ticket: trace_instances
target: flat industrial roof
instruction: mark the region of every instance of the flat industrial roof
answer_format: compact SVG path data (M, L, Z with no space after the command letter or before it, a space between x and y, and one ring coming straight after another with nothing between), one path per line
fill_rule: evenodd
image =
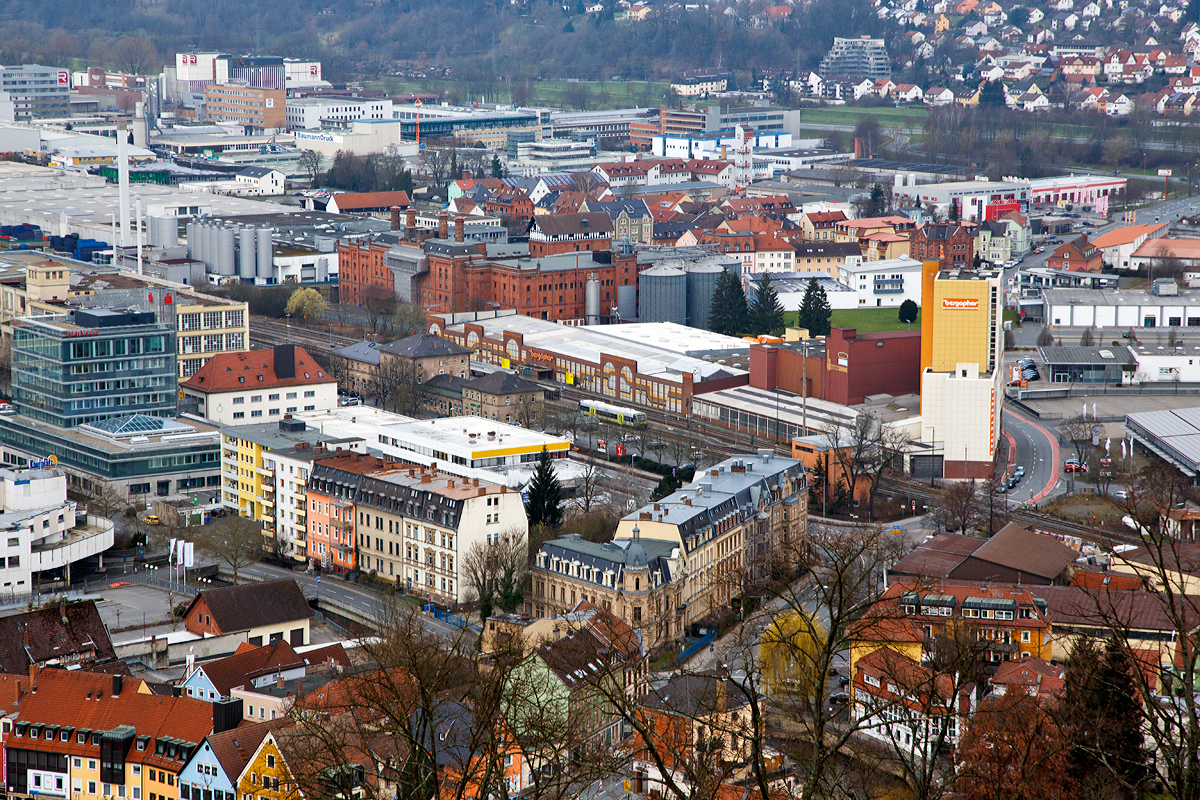
M750 342L737 338L668 322L576 327L564 325L518 314L512 314L476 321L488 338L498 338L506 331L522 334L524 345L550 351L572 360L598 364L602 353L636 360L638 372L647 375L680 375L684 372L699 373L703 377L722 371L729 375L746 374L743 370L704 360L701 356L722 354L736 357L748 353ZM462 331L465 322L446 326L448 330Z
M896 397L889 405L876 405L860 404L848 406L811 397L806 401L800 396L787 392L766 390L747 385L693 396L693 407L709 403L743 412L777 419L782 423L814 430L822 430L834 425L852 425L860 413L877 413L885 425L919 415L920 399L915 395Z
M1200 406L1180 409L1139 412L1126 415L1125 426L1138 440L1162 457L1195 476L1200 470Z
M1156 295L1148 291L1128 289L1120 290L1076 288L1044 288L1043 293L1045 301L1051 305L1116 306L1200 306L1200 292L1181 289L1179 295Z
M1038 347L1038 353L1044 363L1056 365L1113 365L1119 367L1128 362L1128 354L1126 348L1115 347L1055 346L1053 347Z

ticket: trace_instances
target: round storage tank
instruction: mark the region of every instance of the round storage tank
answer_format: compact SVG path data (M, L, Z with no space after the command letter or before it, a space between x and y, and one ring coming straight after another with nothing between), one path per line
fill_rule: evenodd
M687 324L687 301L686 274L684 270L664 263L641 272L639 276L639 321L643 323L652 322L673 322L683 325Z
M600 302L599 297L600 283L595 273L590 273L585 284L585 323L588 325L598 325L600 321Z
M233 276L237 274L236 265L236 236L233 227L220 227L219 232L218 274L225 276Z
M150 243L151 247L175 247L178 243L178 226L175 218L167 216L148 216L149 225Z
M689 263L686 268L687 324L692 327L707 330L712 299L718 279L724 270L723 266L715 259L704 259L697 262Z
M267 279L273 278L273 229L268 227L258 228L256 236L257 255L256 264L257 277Z
M218 237L218 229L215 223L210 222L205 225L204 237L204 259L207 271L213 274L221 274L218 269L218 259L217 255L219 248Z
M255 278L255 264L256 258L255 229L250 226L242 226L239 232L239 248L238 257L239 275L241 279L251 281Z

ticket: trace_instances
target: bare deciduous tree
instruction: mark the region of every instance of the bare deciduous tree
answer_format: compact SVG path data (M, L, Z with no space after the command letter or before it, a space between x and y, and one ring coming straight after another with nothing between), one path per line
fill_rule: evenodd
M227 565L233 573L233 583L236 584L239 572L246 567L258 561L272 547L272 541L265 536L260 523L236 514L230 514L200 529L195 540L196 548Z
M461 575L464 583L475 600L479 602L481 621L485 621L497 609L507 612L515 610L520 604L523 595L528 557L528 546L525 534L515 529L508 529L498 534L492 534L486 543L477 541L472 544L462 559Z

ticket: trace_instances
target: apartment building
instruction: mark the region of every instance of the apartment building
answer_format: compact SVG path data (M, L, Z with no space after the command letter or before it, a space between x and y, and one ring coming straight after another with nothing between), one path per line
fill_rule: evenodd
M225 714L224 707L188 697L165 696L153 693L145 681L117 674L33 668L27 678L13 679L12 698L15 719L4 743L6 767L5 783L9 797L68 797L81 799L122 798L129 800L180 800L178 777L202 740L211 732L237 726L239 718Z
M726 91L731 74L726 72L718 71L697 71L681 73L672 78L670 90L681 97L704 97L710 94Z
M1028 587L948 581L931 582L921 579L905 579L894 582L851 631L850 668L852 675L860 659L881 648L888 648L919 663L933 639L963 625L970 630L971 638L981 642L981 660L991 664L1034 658L1051 659L1053 632L1047 601L1038 596L1039 587Z
M920 228L912 237L911 256L918 261L938 261L942 270L972 268L977 240L976 234L977 226L969 223L931 223Z
M757 455L738 455L696 475L693 481L678 491L621 519L613 540L630 539L639 534L642 538L669 541L680 547L687 573L681 600L686 604L685 625L703 618L739 593L746 572L764 573L778 558L793 567L807 531L807 482L801 461L774 456L769 450L760 450Z
M358 543L362 568L415 593L453 604L467 601L469 588L463 581L463 562L473 547L495 545L503 533L525 536L529 528L521 494L501 485L441 472L435 467L404 469L365 476L358 488L356 500Z
M641 539L639 529L632 539L602 543L586 542L577 534L545 542L537 553L524 606L525 612L539 618L558 618L566 615L584 601L613 614L639 633L645 651L682 638L686 624L683 595L686 570L683 552L677 543L663 539Z
M368 454L346 453L321 460L314 464L307 487L308 555L311 563L319 563L325 570L341 574L356 569L359 563L359 544L356 529L356 505L361 485L366 476L398 469L401 465Z
M858 38L849 38L835 37L831 48L822 60L818 69L819 74L823 77L837 77L879 79L889 78L891 73L890 61L884 40L865 35Z
M610 611L642 634L647 649L678 638L687 626L708 616L740 591L744 576L768 571L778 558L793 565L807 531L807 482L800 460L777 457L765 450L754 456L736 456L712 468L678 491L621 519L612 541L602 544L586 543L574 536L545 543L535 558L526 611L540 617L561 615L581 599Z
M286 110L286 91L282 89L257 88L246 85L231 85L210 84L205 87L205 106L208 119L215 122L233 122L244 126L250 134L285 131L287 127Z
M607 211L586 213L547 215L538 215L530 222L529 233L530 257L537 258L559 254L606 250L611 248L615 228Z
M361 437L322 431L320 427L285 415L281 420L247 425L221 427L221 501L224 506L263 524L263 549L299 561L307 561L306 488L313 464L322 458L342 452L366 453L366 444Z
M220 425L238 425L260 421L280 420L287 414L337 407L337 381L301 347L285 344L266 350L216 354L194 375L180 385L180 393L186 398L194 398L198 406L198 412L211 422Z
M378 346L375 352L379 353L380 369L387 370L395 363L414 369L419 382L423 383L437 375L449 375L460 378L468 378L470 370L469 361L471 350L449 339L420 332L404 338Z

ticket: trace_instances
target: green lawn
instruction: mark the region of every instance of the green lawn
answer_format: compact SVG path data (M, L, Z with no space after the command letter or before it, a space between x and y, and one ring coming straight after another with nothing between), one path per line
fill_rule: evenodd
M920 326L920 317L912 324L900 323L898 308L869 308L865 309L832 310L831 327L854 327L860 333L900 330L918 330ZM797 326L799 311L784 312L786 321L789 326Z
M831 124L839 124L855 125L861 117L874 116L882 126L889 127L899 126L906 127L911 125L922 126L929 113L929 109L919 105L914 106L866 108L803 108L799 110L799 117L802 128L804 122Z

